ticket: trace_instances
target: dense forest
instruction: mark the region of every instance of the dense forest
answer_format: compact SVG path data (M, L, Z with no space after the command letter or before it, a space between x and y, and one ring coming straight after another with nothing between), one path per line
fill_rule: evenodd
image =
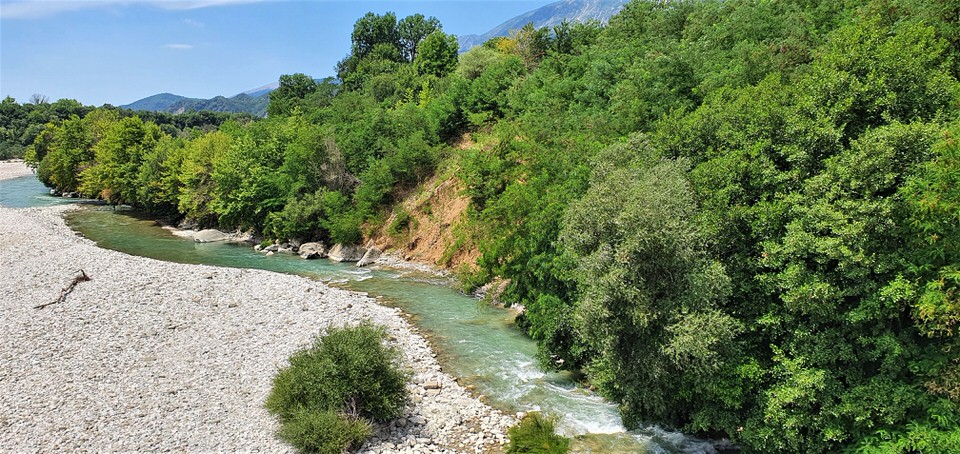
M0 159L23 158L28 148L32 146L39 147L43 156L45 141L49 141L53 132L65 121L74 117L83 118L93 111L109 111L109 116L114 119L137 116L145 121L154 123L165 133L172 136L181 136L197 130L208 132L217 129L220 125L229 120L245 122L254 119L252 115L201 111L175 115L159 112L133 111L108 105L98 108L83 105L76 100L62 99L52 103L43 95L36 94L27 103L19 104L13 97L7 97L0 102Z
M496 279L507 284L500 300L525 308L517 323L540 345L543 366L582 372L586 382L620 405L626 424L656 423L707 436L729 437L750 452L820 452L850 449L892 452L960 452L960 57L960 3L948 0L635 1L610 21L538 29L528 26L459 55L457 41L432 17L367 14L355 23L351 51L336 67L337 77L318 82L304 74L285 75L271 96L267 119L226 119L201 126L60 101L46 106L3 101L4 142L19 146L47 185L187 219L199 225L254 229L268 238L356 243L389 221L403 229L400 199L431 178L451 178L470 201L452 248L476 248L479 258L460 269L462 280L474 286Z

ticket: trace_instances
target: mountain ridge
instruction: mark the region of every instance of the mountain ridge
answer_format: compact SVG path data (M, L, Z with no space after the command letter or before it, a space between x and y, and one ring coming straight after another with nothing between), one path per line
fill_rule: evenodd
M163 93L150 96L120 107L133 110L163 112L177 114L192 111L208 111L238 113L246 113L262 117L266 116L266 109L269 102L269 94L274 88L269 88L272 83L264 86L244 92L228 98L224 96L216 96L210 99L190 98L169 93Z
M589 20L598 20L605 23L614 15L618 13L629 0L561 0L511 18L483 34L470 34L458 36L461 53L498 36L508 36L512 30L518 30L528 23L532 23L536 28L558 25L565 20L572 22L585 22Z

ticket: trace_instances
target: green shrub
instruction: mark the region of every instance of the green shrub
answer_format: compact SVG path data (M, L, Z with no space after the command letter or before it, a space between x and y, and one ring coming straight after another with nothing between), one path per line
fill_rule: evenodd
M399 234L410 225L411 219L410 213L406 210L401 207L399 211L394 219L391 223L388 230L391 234L395 235Z
M468 263L461 263L454 271L454 275L456 279L455 284L457 289L464 293L471 293L491 280L491 276L487 270L479 267L473 267ZM449 259L444 263L449 263Z
M555 434L555 419L544 416L538 412L531 412L524 416L519 423L508 430L509 443L506 448L507 453L560 454L569 452L570 439L559 435Z
M307 451L338 452L361 444L370 432L370 421L385 421L401 415L406 397L405 384L408 376L399 367L400 350L384 345L386 335L383 328L365 323L355 327L330 328L326 335L316 339L313 345L292 355L289 366L280 370L274 379L272 390L266 401L266 408L280 419L282 426L280 436L296 447Z
M282 210L270 213L266 218L264 229L265 234L274 238L287 239L296 238L329 241L333 244L339 243L350 244L358 243L363 237L360 228L364 215L352 206L349 198L340 192L322 188L313 193L290 199Z
M329 235L331 243L356 244L360 242L363 237L363 233L360 228L364 214L358 211L346 211L346 212L334 214L324 223L329 230Z
M332 411L308 410L304 409L296 412L281 428L279 435L300 451L309 452L339 454L346 450L360 446L372 433L372 427L368 421L361 419L354 419L340 415Z

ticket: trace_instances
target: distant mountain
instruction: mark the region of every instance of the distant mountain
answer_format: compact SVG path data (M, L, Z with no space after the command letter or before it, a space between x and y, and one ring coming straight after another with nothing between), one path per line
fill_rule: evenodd
M200 101L200 100L167 93L163 93L150 96L121 107L133 110L156 111L166 111L172 106L182 101Z
M511 30L518 30L531 21L535 27L553 26L559 24L564 20L572 22L584 22L595 19L605 23L623 7L630 0L561 0L512 18L483 34L479 35L474 34L458 36L460 51L464 52L497 36L508 36Z
M201 111L205 110L219 112L247 113L265 118L269 101L269 91L257 96L253 96L243 93L237 95L230 98L219 96L206 100L192 100L188 99L178 102L172 106L167 111L173 113L182 113L188 111Z
M274 82L269 84L253 89L246 91L242 93L253 97L257 97L271 92L279 87L279 82Z
M266 116L266 111L269 100L269 94L273 89L268 86L263 87L239 94L229 98L218 96L208 99L189 98L168 93L154 95L121 107L136 110L164 112L177 114L192 111L206 111L241 113L247 113L257 116Z

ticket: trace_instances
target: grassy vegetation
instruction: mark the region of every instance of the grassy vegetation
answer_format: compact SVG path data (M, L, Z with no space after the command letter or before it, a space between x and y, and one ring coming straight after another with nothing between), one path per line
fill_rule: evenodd
M526 414L517 424L508 430L509 442L505 449L508 454L564 454L569 452L570 440L555 433L555 420L536 412Z

